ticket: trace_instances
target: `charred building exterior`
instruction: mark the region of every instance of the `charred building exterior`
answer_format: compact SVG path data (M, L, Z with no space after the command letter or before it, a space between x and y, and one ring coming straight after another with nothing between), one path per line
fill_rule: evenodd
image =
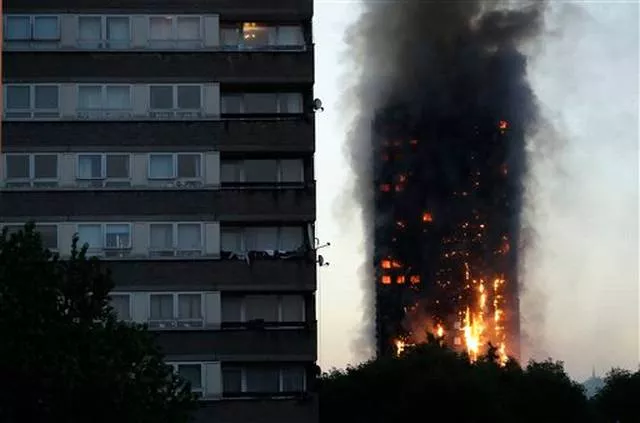
M33 219L49 247L67 256L74 233L112 270L117 289L112 294L113 305L122 319L149 324L166 356L203 400L196 421L237 422L315 422L317 414L313 387L316 371L316 265L314 245L315 199L313 157L315 145L313 106L314 58L311 22L312 0L277 0L263 1L125 0L108 2L93 0L4 0L2 163L0 178L0 225L15 227Z

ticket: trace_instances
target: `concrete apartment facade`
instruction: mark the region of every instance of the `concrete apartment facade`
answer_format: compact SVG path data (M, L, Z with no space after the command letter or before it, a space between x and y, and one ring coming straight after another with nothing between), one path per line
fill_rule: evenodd
M203 399L195 421L228 423L317 422L317 403L314 393L317 357L314 157L315 142L313 97L314 57L312 38L312 0L60 0L4 0L2 167L0 174L0 225L17 226L34 219L47 246L67 256L74 233L112 270L117 289L112 293L112 302L122 319L148 324L169 361Z

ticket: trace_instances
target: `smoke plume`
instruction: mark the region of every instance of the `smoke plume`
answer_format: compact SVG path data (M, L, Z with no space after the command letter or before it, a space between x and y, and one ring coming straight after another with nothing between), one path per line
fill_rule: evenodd
M542 1L516 3L495 1L408 0L402 1L365 1L363 14L348 34L347 42L353 55L355 86L350 94L357 100L355 117L348 135L347 153L356 178L352 196L361 204L366 229L368 263L363 272L367 307L365 318L372 320L377 306L377 352L387 354L393 337L414 332L415 322L406 323L407 309L424 318L427 325L441 323L452 329L451 320L459 320L464 307L475 304L475 289L491 291L495 301L490 308L491 315L505 312L509 319L505 326L495 325L492 335L506 331L514 338L519 338L518 292L524 188L527 169L526 138L539 124L536 102L527 81L527 63L521 47L538 36L546 3ZM370 326L366 325L366 338L372 333ZM510 352L518 353L516 344Z

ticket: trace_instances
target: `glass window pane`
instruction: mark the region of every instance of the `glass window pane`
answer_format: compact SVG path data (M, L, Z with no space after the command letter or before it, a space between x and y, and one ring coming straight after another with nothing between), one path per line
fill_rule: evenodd
M282 93L278 95L279 109L279 113L303 113L303 98L301 93Z
M30 161L28 155L6 155L6 175L7 179L26 179L30 178Z
M174 177L173 166L173 155L169 154L151 154L149 162L149 177L152 179L170 179Z
M55 225L38 224L35 229L39 232L42 239L43 245L45 248L52 249L58 249L58 235L57 226Z
M238 368L228 367L224 367L222 371L223 393L227 394L232 393L242 393L242 369Z
M173 319L174 315L173 310L173 294L151 294L150 297L150 320L168 320Z
M78 89L78 107L81 109L102 109L102 86L80 86Z
M130 248L131 244L131 229L130 225L126 224L107 224L105 228L106 236L106 248Z
M276 41L276 27L271 27L264 25L260 25L252 22L243 23L242 32L243 30L243 45L249 47L262 47L272 45L274 45Z
M82 224L78 226L78 234L79 238L78 245L83 246L86 242L90 249L101 249L103 246L102 227L98 224Z
M201 364L179 364L178 367L178 373L185 381L189 382L192 389L202 389L202 379Z
M30 86L25 86L5 85L6 99L6 108L15 110L24 109L30 109Z
M222 311L221 313L223 322L242 322L242 298L238 297L231 297L223 296L221 305Z
M173 226L170 224L150 224L150 248L153 250L168 250L173 249Z
M108 41L127 42L130 40L130 29L129 18L125 17L106 17L106 37Z
M173 109L173 87L169 86L150 86L150 105L151 109Z
M280 392L279 374L279 370L277 369L248 368L246 374L247 391L249 392L272 393Z
M281 320L284 322L302 322L306 320L304 317L304 297L300 295L287 295L281 297L281 304L282 316Z
M232 27L222 27L220 37L222 46L238 46L240 41L240 29L234 26Z
M39 16L34 18L34 22L33 35L34 39L39 40L57 40L60 38L59 35L58 18L54 16Z
M201 38L200 33L200 17L179 17L177 23L177 30L178 40L198 40Z
M177 90L178 102L178 108L183 109L201 109L201 91L199 86L178 86Z
M182 294L178 296L178 319L202 319L201 302L201 294Z
M106 178L129 178L129 169L130 163L129 156L125 154L111 154L106 156Z
M130 86L106 86L106 101L105 108L111 109L124 110L131 108Z
M293 366L282 369L282 392L303 392L305 389L305 370L303 366Z
M277 41L278 46L299 46L304 45L304 40L302 28L301 26L281 26L278 28Z
M78 20L79 30L78 28L79 33L78 37L80 41L100 41L102 38L102 21L100 17L79 17Z
M242 95L223 95L222 100L222 113L227 113L231 114L236 113L243 113L243 99Z
M246 160L244 163L244 173L246 182L278 182L278 165L276 160Z
M110 297L110 305L114 310L118 318L125 321L131 320L130 305L130 296L121 294L111 294Z
M226 183L234 183L241 182L241 162L233 161L224 161L221 165L221 182Z
M304 235L302 227L281 227L280 229L278 250L283 251L295 251L301 248L303 244L304 239Z
M30 21L29 17L15 17L7 16L6 19L5 36L4 36L6 40L29 40L31 37L31 32Z
M172 39L172 32L173 22L172 18L168 17L151 17L149 20L150 29L149 32L149 40L168 40Z
M277 104L277 95L273 93L253 93L249 94L244 94L244 113L277 113L278 109Z
M35 86L35 109L58 109L58 86Z
M263 320L266 322L276 322L279 320L278 305L278 297L274 295L253 295L245 297L245 306L246 320Z
M89 179L102 178L102 156L98 154L90 154L86 155L78 155L78 179Z
M58 159L56 155L34 155L34 179L53 179L57 178Z
M200 155L196 154L179 154L177 159L178 173L177 171L178 177L185 178L197 178L201 176L200 171Z
M198 224L179 224L177 234L178 232L177 248L180 250L200 250L202 245L201 234L201 226Z
M292 159L290 160L280 160L280 181L285 183L298 182L304 182L303 159Z
M275 251L278 247L278 228L274 227L261 227L259 228L248 228L245 232L245 242L247 251Z
M243 233L241 229L235 229L225 228L221 230L221 251L225 252L240 253L243 251L242 244Z

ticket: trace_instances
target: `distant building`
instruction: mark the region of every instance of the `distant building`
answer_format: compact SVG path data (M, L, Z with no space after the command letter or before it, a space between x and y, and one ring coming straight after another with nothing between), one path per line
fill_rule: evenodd
M0 186L0 224L15 227L34 219L48 247L67 256L74 233L110 266L117 286L111 297L121 319L146 323L159 334L158 342L169 360L203 400L198 422L317 422L313 385L316 369L316 269L314 244L315 194L313 158L315 145L313 104L314 54L312 39L313 0L127 0L109 1L87 0L8 0L4 2L3 107Z

